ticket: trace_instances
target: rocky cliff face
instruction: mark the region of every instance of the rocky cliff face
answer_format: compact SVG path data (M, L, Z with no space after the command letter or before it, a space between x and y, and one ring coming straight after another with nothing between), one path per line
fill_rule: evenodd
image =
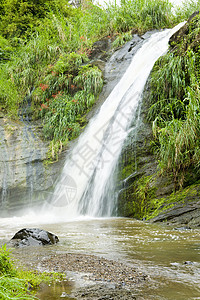
M48 148L48 144L43 141L40 135L40 130L33 124L21 122L15 122L1 116L0 121L0 202L0 212L1 216L5 216L10 213L13 213L18 208L26 208L32 205L36 205L37 203L42 201L40 193L42 191L46 191L50 188L60 172L61 161L53 165L46 165L45 161L47 157Z

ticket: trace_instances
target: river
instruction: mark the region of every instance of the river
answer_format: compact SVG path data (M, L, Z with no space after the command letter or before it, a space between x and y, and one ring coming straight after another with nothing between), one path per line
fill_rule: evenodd
M35 265L34 255L39 253L42 258L52 253L56 254L61 253L69 253L92 254L106 258L123 262L123 263L132 265L138 270L149 276L148 282L136 290L139 299L171 299L175 300L200 299L200 233L199 229L194 229L186 230L182 228L177 229L170 227L146 223L131 219L117 218L85 219L60 223L36 224L30 222L29 227L39 227L51 231L59 236L60 241L56 246L28 248L24 249L17 249L13 252L15 256L24 260L32 260L32 264ZM17 230L27 226L27 222L23 224L23 218L15 218L15 221L10 219L1 219L0 239L2 243L9 240ZM61 291L54 288L53 293L51 290L51 297L43 295L41 300L53 300L60 299ZM80 279L66 286L67 291L75 289L80 283Z

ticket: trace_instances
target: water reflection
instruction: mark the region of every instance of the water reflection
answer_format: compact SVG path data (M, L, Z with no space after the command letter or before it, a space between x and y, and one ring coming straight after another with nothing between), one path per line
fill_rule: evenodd
M69 295L71 292L72 288L69 283L70 282L65 281L57 283L56 283L49 285L45 285L41 286L40 292L39 290L36 296L40 299L43 300L57 300L63 298L67 300L73 300L73 298L66 296Z

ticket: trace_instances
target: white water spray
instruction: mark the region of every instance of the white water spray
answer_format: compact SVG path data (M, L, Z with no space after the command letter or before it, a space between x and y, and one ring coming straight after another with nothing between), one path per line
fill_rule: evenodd
M135 54L129 67L120 81L113 90L102 106L98 114L92 119L74 147L70 155L68 155L60 180L57 185L51 202L53 213L69 218L73 218L83 214L91 216L110 216L113 209L113 200L106 196L111 180L113 171L119 157L124 142L129 132L130 125L135 113L146 82L154 64L158 58L166 52L168 48L168 41L171 35L177 31L183 24L183 23L170 30L166 30L152 35Z

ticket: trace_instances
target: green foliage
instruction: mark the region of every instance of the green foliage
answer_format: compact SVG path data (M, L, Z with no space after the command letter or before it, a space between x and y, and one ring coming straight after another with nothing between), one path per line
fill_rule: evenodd
M17 114L16 107L18 103L18 92L16 86L13 82L8 73L5 65L0 65L0 109L6 110L8 113L16 116Z
M5 245L0 248L0 276L12 276L16 275L16 271L15 270L12 261L11 263L10 252L11 251L7 250L7 249Z
M74 76L77 75L79 68L82 64L88 61L86 54L81 54L73 52L70 53L61 55L51 70L57 73L66 73L70 74Z
M156 133L158 136L159 146L159 150L160 166L162 171L166 171L172 173L174 177L175 188L179 186L183 187L185 172L190 166L194 166L199 169L200 151L200 139L199 141L200 133L200 93L197 86L196 89L188 88L188 95L186 99L189 102L186 109L186 116L185 120L175 119L174 118L170 121L164 122L163 128L156 128Z
M46 138L51 139L55 141L60 141L65 144L69 140L73 139L79 135L81 128L79 123L79 119L81 115L87 112L88 108L90 108L95 101L95 97L91 94L89 94L84 91L78 91L73 97L68 94L63 95L59 95L52 99L46 104L41 104L42 110L43 115L44 113L44 134Z
M34 299L36 298L28 294L28 281L20 278L18 276L17 270L15 269L10 257L10 251L6 249L6 246L2 246L0 249L0 299L4 300L13 299L11 300L19 299L23 297L23 299Z
M85 65L87 66L82 66L79 70L78 74L74 79L74 83L78 85L81 89L82 87L84 91L89 94L91 93L95 95L99 94L103 86L102 72L97 68L99 67L93 67L90 65ZM88 107L90 106L89 104Z
M50 283L50 282L63 279L63 274L53 273L40 273L32 271L18 270L15 268L10 256L10 252L5 245L0 248L0 299L5 300L11 300L26 299L28 300L39 299L33 295L36 289L40 284L42 282Z
M18 278L15 278L2 276L1 278L0 276L0 299L5 300L12 300L25 299L29 300L38 299L38 298L28 294L27 290L27 286L25 281Z
M184 116L185 104L183 101L185 94L186 86L190 84L190 74L188 71L188 66L190 66L193 58L179 56L175 56L173 53L169 53L157 61L154 67L151 78L151 92L150 99L151 107L149 113L149 119L153 120L157 118L167 120L173 117L178 118Z
M152 29L157 28L162 28L167 26L171 26L172 22L171 5L168 0L159 1L155 0L145 1L147 0L136 0L134 1L128 0L121 1L121 6L112 5L108 6L108 10L110 17L112 21L112 25L115 31L124 32L132 30L142 32Z
M151 94L150 98L151 106L149 112L149 119L153 121L153 130L157 146L157 151L160 169L162 173L173 175L175 190L183 186L185 181L185 177L188 169L193 168L199 169L200 151L200 98L199 81L200 53L196 43L200 30L200 17L196 16L188 26L188 34L183 39L179 38L176 45L172 45L175 52L169 53L160 59L154 67L151 78Z
M0 32L3 36L8 37L19 37L25 35L27 31L31 31L33 27L39 25L41 20L47 16L48 12L62 10L66 11L65 5L66 6L68 5L68 1L63 0L61 3L57 0L36 0L38 1L30 0L4 0L1 5L0 10Z
M35 98L35 102L40 100L40 111L43 117L44 123L44 135L46 139L52 140L50 147L49 156L54 159L58 159L58 154L66 145L68 141L75 138L80 134L81 128L86 123L82 121L82 116L91 108L95 101L95 98L101 90L103 85L102 74L100 70L95 66L87 65L79 67L83 62L84 57L86 56L71 52L71 54L60 58L54 66L50 66L49 71L50 73L44 79L45 83L41 83L38 89L34 91L33 96Z
M182 1L181 5L180 5L177 7L175 12L178 20L187 20L194 12L199 10L200 4L200 0L186 0Z
M131 32L127 32L123 33L119 33L117 37L112 44L112 47L115 48L120 47L132 39L132 35Z
M12 53L13 49L8 40L3 37L0 34L0 64L2 61L6 61L10 59L10 54Z

